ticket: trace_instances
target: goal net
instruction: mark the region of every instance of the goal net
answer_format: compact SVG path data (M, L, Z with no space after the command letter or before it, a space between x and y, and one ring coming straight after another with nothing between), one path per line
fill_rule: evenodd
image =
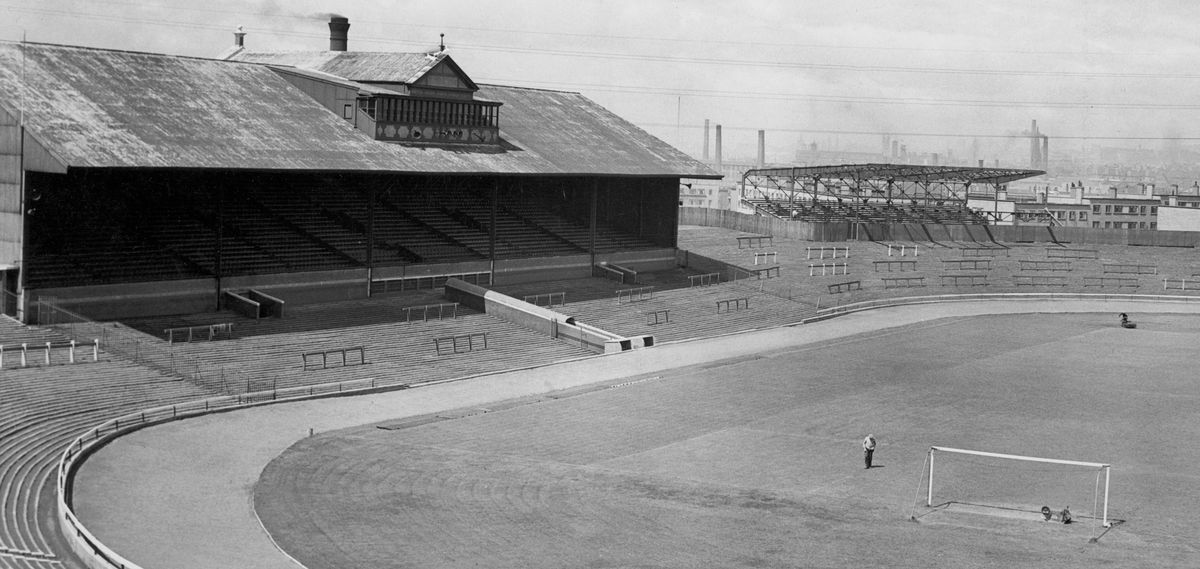
M929 451L920 487L927 507L958 508L996 513L1024 519L1043 519L1042 508L1048 507L1055 522L1062 522L1062 511L1069 508L1072 522L1109 527L1108 510L1110 464L1016 455L934 446ZM915 509L912 518L916 519Z

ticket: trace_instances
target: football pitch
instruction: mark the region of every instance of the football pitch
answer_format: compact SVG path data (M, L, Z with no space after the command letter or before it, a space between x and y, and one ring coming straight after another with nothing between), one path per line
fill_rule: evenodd
M310 569L345 567L957 567L1008 567L1046 564L1193 567L1200 555L1194 540L1200 493L1197 405L1200 400L1192 359L1200 334L1200 316L1172 314L1138 315L1138 330L1119 329L1113 313L997 315L938 319L774 352L648 374L611 387L588 388L334 431L303 439L268 464L254 490L254 509L280 547ZM1108 530L1092 520L1095 473L975 462L972 468L936 470L935 508L925 507L926 452L931 445L1113 464ZM1076 511L1076 524L1046 523L1034 512L1041 504ZM860 441L869 432L879 439L874 468L864 469ZM1031 483L1031 474L1052 480Z

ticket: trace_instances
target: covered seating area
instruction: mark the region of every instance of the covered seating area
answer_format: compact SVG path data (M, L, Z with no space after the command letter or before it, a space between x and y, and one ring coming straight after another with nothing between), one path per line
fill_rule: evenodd
M751 169L742 176L741 199L761 214L786 219L815 222L912 223L944 223L985 224L993 221L985 210L976 211L968 207L968 199L995 200L1011 181L1042 175L1044 171L1000 168L891 164L849 164L841 165Z

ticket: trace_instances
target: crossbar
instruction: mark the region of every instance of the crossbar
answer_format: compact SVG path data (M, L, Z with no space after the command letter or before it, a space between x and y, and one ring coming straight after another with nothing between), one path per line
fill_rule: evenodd
M1076 466L1095 468L1101 468L1110 467L1112 464L1037 457L982 451L936 446L930 446L931 450L996 458L1023 460L1035 462L1058 464Z

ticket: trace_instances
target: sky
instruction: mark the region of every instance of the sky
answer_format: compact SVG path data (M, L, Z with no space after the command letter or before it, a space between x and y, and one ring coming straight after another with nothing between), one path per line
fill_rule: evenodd
M766 131L768 161L790 163L797 145L816 143L820 148L880 151L885 133L914 151L993 159L1028 156L1028 141L1019 137L1036 119L1040 132L1050 136L1052 154L1106 146L1151 149L1200 145L1200 33L1200 1L1035 0L874 1L744 0L739 2L640 0L580 1L516 0L293 0L0 0L0 38L214 58L233 43L233 29L243 25L250 50L327 50L330 14L350 18L349 49L357 51L423 51L438 48L440 33L451 56L474 81L580 92L694 157L702 154L704 120L723 125L724 158L754 157L759 129Z

